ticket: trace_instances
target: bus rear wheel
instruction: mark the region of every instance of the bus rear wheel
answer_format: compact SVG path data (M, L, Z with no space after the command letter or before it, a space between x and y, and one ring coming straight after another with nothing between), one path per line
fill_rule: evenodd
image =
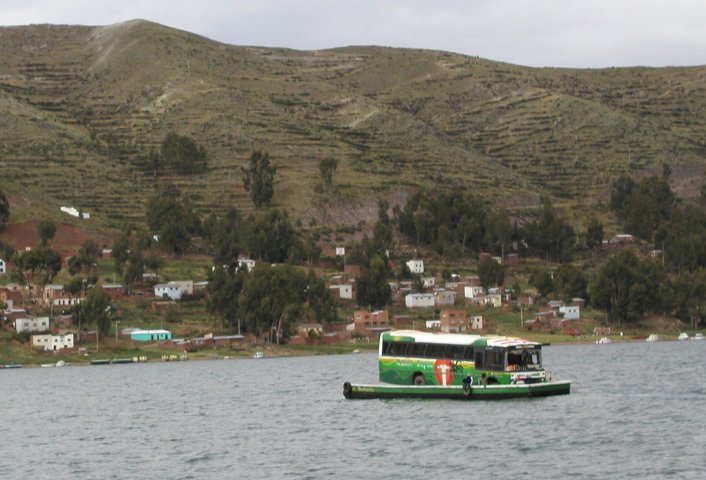
M413 385L422 386L422 385L426 385L426 382L424 376L420 373L418 373L414 375L413 380Z

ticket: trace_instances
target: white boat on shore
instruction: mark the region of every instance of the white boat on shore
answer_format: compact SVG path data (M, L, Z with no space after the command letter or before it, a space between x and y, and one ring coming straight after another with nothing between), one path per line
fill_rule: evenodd
M702 333L696 333L692 338L692 340L703 340L704 337Z
M647 337L646 342L655 342L660 340L660 336L657 334L651 334Z
M264 352L260 351L256 351L253 355L253 359L260 359L265 357Z
M598 341L597 339L596 344L608 344L613 342L609 339L610 338L604 336L605 337L601 337Z
M681 341L688 340L690 338L686 332L681 332L677 338L677 340Z

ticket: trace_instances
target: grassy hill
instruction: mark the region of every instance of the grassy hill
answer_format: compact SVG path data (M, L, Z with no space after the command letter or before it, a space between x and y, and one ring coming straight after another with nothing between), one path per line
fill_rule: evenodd
M0 28L0 188L11 198L14 219L59 216L59 205L72 205L92 213L92 224L113 229L128 221L144 221L144 206L158 181L172 181L194 196L197 205L206 212L234 205L245 212L253 207L242 186L240 169L254 149L266 149L279 167L274 201L308 222L354 225L374 214L378 195L401 203L411 190L421 186L469 189L491 201L519 209L534 204L540 193L550 194L563 207L592 205L604 199L609 185L621 173L639 175L660 170L662 162L671 164L673 188L682 196L694 196L703 182L706 163L706 68L624 68L589 70L525 68L446 52L372 47L355 47L311 52L227 45L142 20L101 27L38 25ZM202 175L155 180L143 166L144 158L171 131L191 136L209 152L209 170ZM315 194L320 159L338 158L334 195Z

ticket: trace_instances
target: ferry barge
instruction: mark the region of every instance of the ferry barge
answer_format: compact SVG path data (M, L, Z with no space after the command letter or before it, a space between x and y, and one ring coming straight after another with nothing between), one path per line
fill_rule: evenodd
M379 349L379 380L385 384L358 384L344 383L343 392L345 399L387 398L437 398L474 400L537 397L569 394L571 381L553 381L542 365L542 344L512 337L436 333L402 330L383 333L380 338Z

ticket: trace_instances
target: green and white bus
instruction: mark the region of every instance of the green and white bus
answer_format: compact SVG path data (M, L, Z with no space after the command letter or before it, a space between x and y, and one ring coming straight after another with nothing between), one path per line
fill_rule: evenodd
M542 366L541 344L513 337L436 333L407 330L385 332L381 335L379 345L379 378L381 382L405 385L462 385L465 378L470 375L473 385L488 384L538 383L547 381L547 375Z

